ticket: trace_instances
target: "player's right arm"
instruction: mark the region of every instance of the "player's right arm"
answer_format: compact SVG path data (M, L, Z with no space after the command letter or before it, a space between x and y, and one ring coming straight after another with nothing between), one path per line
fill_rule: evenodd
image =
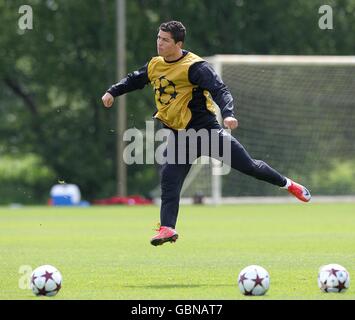
M130 73L124 78L120 81L109 88L103 96L102 99L103 103L106 108L110 108L114 102L114 98L118 96L135 90L145 88L143 87L149 83L148 72L147 67L148 69L148 63L136 71Z

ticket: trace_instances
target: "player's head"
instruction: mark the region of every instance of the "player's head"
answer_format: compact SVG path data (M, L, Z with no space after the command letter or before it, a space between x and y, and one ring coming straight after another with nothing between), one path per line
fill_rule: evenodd
M186 33L186 29L182 23L178 21L171 21L163 23L159 26L157 38L157 50L159 55L163 57L167 57L174 54L182 48Z

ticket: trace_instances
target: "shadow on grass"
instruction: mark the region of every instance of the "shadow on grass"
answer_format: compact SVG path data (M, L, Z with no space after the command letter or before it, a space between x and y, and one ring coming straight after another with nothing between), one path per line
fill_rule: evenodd
M164 284L160 285L125 285L121 287L130 288L141 288L160 289L179 288L192 288L211 287L233 287L236 285L228 284L224 284L226 285L221 284L217 285L208 285L200 284L202 285L189 284L183 285L185 284Z

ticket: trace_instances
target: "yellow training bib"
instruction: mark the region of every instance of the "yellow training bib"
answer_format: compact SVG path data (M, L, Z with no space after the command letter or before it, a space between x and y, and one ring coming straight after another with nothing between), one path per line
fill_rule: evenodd
M182 129L186 128L192 117L191 111L189 108L189 104L193 97L193 92L198 86L191 83L188 76L189 69L192 64L204 60L189 51L184 57L175 62L166 62L163 57L158 56L151 59L148 65L148 77L155 93L155 100L158 111L154 116L159 119L169 127L176 130ZM215 113L215 110L211 96L207 90L203 91L206 101L206 107L210 112Z

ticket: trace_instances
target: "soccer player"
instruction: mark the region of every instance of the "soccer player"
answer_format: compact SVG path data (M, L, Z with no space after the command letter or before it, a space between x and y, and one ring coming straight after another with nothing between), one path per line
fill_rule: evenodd
M227 141L230 147L230 166L243 173L285 189L300 200L306 202L310 201L312 194L303 186L282 175L263 161L253 159L239 142L218 124L213 101L220 107L224 127L232 130L238 127L238 121L234 114L233 99L230 92L221 79L207 62L193 53L183 49L186 30L182 23L177 21L169 21L160 25L157 37L157 50L158 56L152 58L140 69L129 74L123 79L109 88L102 98L103 103L106 108L110 108L114 101L114 97L142 88L149 83L153 86L157 111L153 116L162 122L165 128L169 129L175 137L180 130L196 130L205 129L208 133L210 141L215 134L220 142ZM192 162L187 161L187 163L174 163L168 162L163 165L161 172L161 194L160 227L155 235L151 240L151 244L155 246L164 244L166 242L176 242L178 235L175 229L179 209L180 193L184 180L188 173ZM182 145L173 140L178 154L183 147L188 155L187 145ZM201 144L197 146L197 158L203 154Z

